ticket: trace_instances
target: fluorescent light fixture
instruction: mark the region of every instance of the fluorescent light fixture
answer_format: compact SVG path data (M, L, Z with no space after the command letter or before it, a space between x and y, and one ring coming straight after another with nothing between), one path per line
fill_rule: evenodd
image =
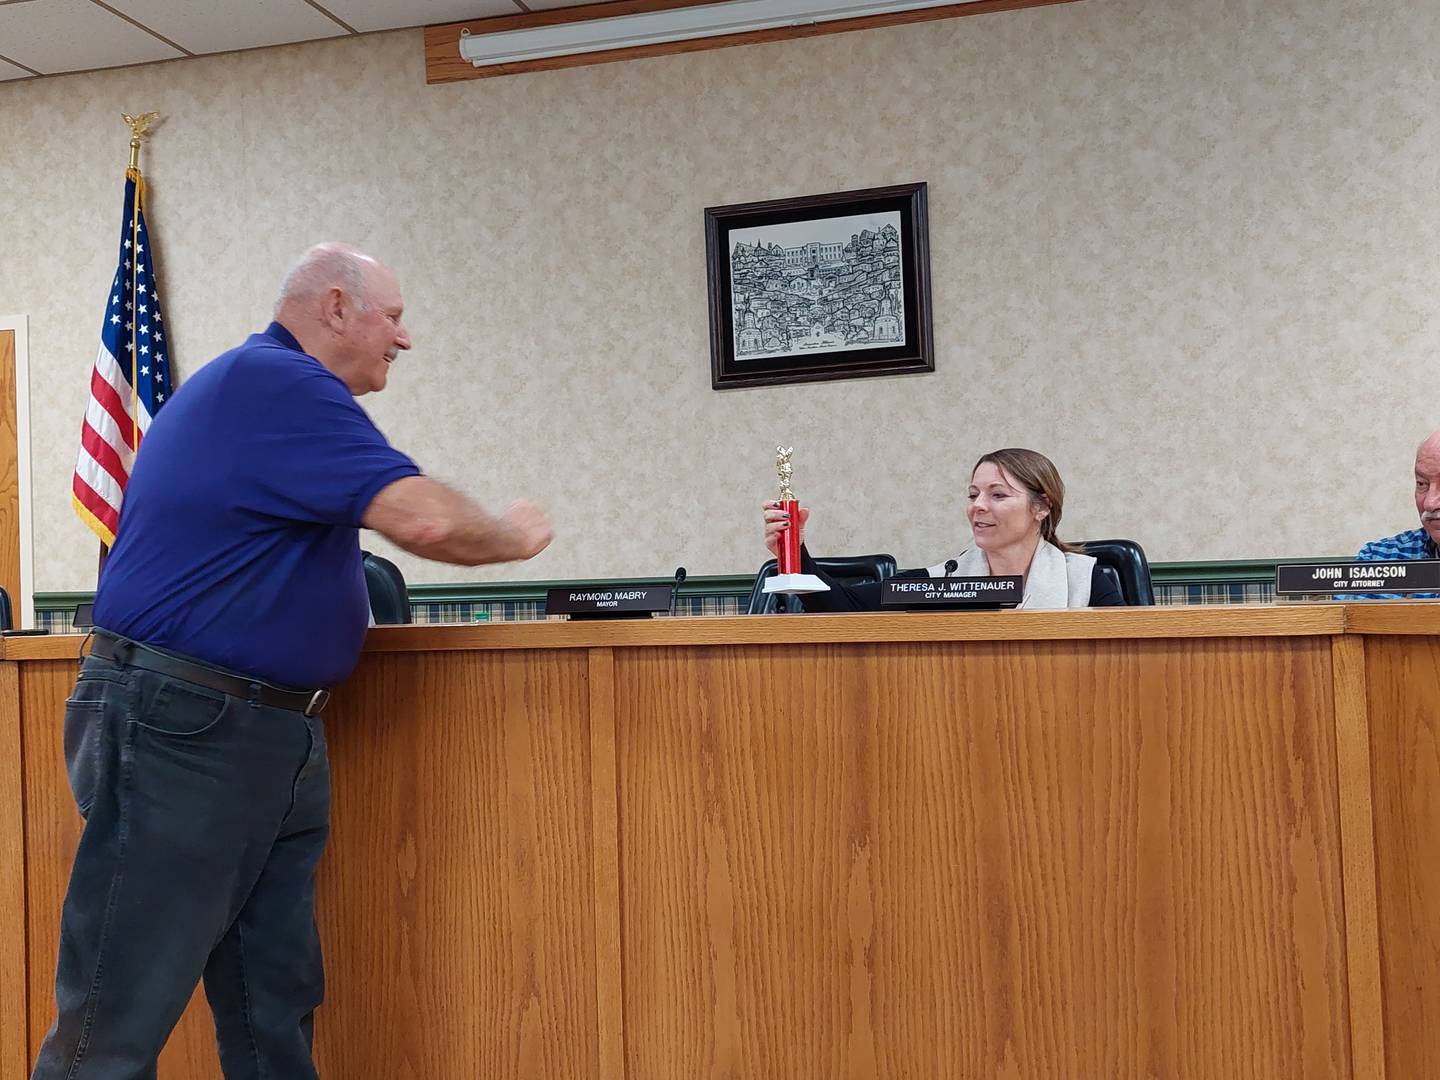
M479 67L711 37L807 25L954 5L953 0L748 0L724 2L622 16L564 23L493 33L472 34L462 29L459 45L462 57Z

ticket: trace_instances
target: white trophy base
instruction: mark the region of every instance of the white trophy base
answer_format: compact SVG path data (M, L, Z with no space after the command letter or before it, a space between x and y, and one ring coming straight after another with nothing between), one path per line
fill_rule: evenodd
M830 591L830 587L818 576L809 574L776 574L766 580L763 592L769 594L779 593L795 595Z

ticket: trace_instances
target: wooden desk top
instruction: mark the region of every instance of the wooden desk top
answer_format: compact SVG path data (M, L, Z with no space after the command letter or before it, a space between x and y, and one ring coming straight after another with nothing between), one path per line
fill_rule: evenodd
M1345 632L1353 634L1374 635L1419 635L1424 636L1440 634L1440 605L1432 601L1374 601L1365 603L1354 603L1343 605L1345 616Z
M785 616L717 616L569 622L565 620L383 627L370 631L365 652L408 652L658 646L684 646L1025 640L1194 638L1333 635L1347 632L1440 634L1440 605L1404 602L1379 604L1232 605L1086 609L1076 611L864 614ZM49 660L77 658L83 638L80 634L6 638L0 646L0 660Z

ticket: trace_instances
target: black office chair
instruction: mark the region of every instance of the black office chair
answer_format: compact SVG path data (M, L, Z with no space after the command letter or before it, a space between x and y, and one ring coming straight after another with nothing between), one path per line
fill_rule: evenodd
M832 578L845 584L851 585L884 580L894 575L897 569L896 560L889 553L859 556L814 558L814 563ZM772 559L762 565L755 580L747 608L747 614L767 614L783 611L803 611L799 599L779 594L768 594L763 591L766 580L777 572L777 561Z
M397 566L389 560L369 552L362 551L363 566L372 614L376 625L409 624L412 620L408 593L403 576Z
M1126 604L1130 606L1155 606L1155 599L1148 562L1142 548L1135 541L1112 539L1085 542L1081 546L1085 554L1096 558L1102 573L1117 585Z
M0 630L9 630L14 628L12 606L8 591L0 586Z

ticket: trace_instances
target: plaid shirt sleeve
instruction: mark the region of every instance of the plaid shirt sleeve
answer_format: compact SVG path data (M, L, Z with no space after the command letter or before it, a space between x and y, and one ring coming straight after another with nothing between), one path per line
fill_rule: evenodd
M1357 561L1400 560L1420 560L1434 557L1433 549L1429 541L1428 535L1424 529L1417 529L1384 538L1365 544L1356 555Z
M1435 550L1426 531L1422 528L1373 541L1362 546L1356 557L1356 561L1408 561L1436 558ZM1373 593L1369 594L1337 595L1335 600L1384 600L1407 599L1436 599L1438 594L1428 593L1407 595L1395 593Z

